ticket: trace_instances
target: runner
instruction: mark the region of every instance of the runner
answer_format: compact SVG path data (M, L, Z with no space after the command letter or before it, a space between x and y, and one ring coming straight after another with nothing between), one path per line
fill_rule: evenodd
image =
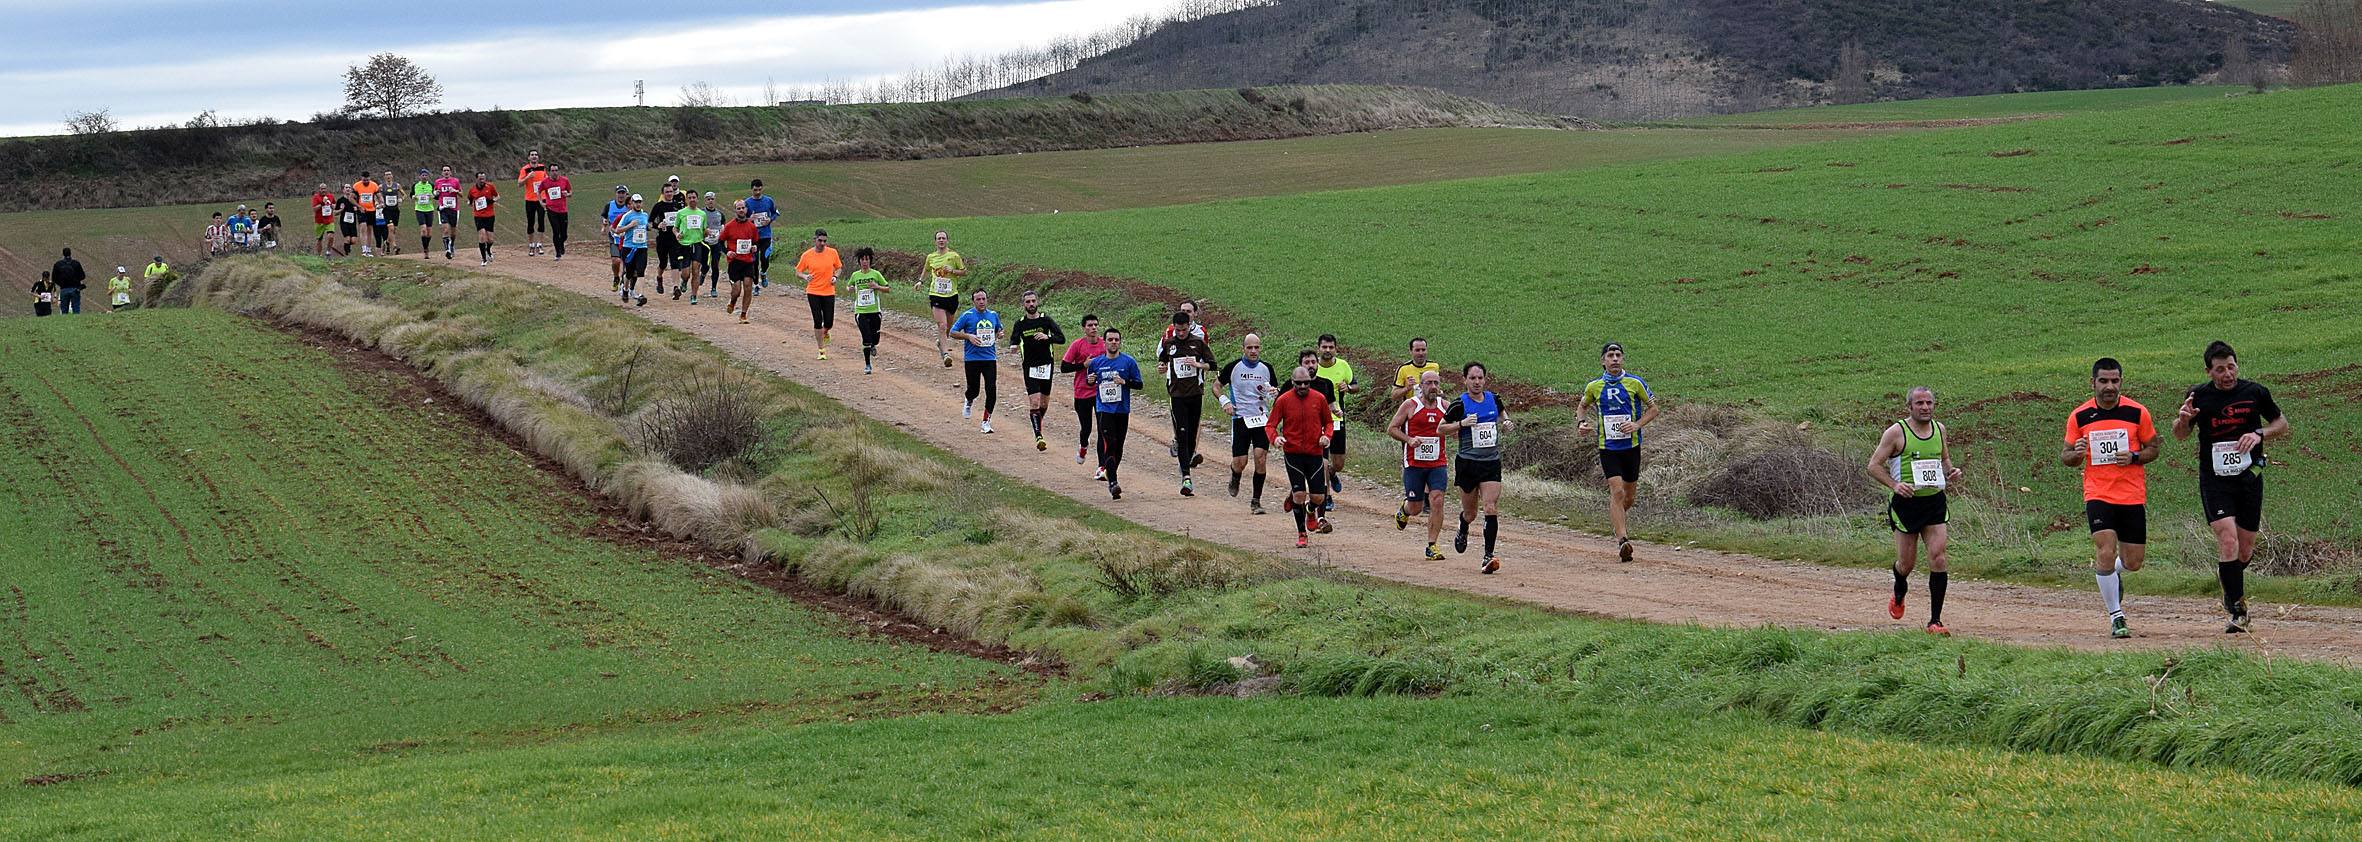
M1111 328L1105 333L1102 354L1089 363L1088 379L1095 389L1097 420L1100 431L1100 462L1111 499L1120 500L1122 495L1119 476L1131 405L1132 391L1145 387L1141 370L1133 358L1121 352L1121 332ZM982 301L983 292L979 291L974 294Z
M676 232L680 213L688 204L688 198L678 189L678 177L674 176L661 187L659 197L649 208L652 236L654 240L655 292L660 295L665 293L665 276L667 271L676 269L681 245Z
M875 269L875 251L865 245L855 252L856 269L845 281L854 291L855 299L853 309L861 339L865 375L872 374L874 357L882 332L882 295L891 289L882 273ZM1037 416L1036 425L1038 439L1039 421Z
M421 260L431 259L432 228L436 220L435 190L429 169L422 167L417 170L415 183L410 187L414 217L418 226Z
M397 242L393 236L395 227L399 224L401 211L399 207L402 193L392 171L381 172L379 195L372 232L377 251L382 257L398 254Z
M1640 466L1641 430L1657 419L1659 408L1644 380L1623 371L1624 352L1620 344L1611 342L1602 347L1603 376L1588 383L1576 413L1579 432L1587 437L1597 430L1601 463L1609 494L1608 511L1620 561L1629 562L1633 557L1633 548L1628 536L1627 519L1635 499ZM1590 412L1596 407L1599 416L1596 424Z
M230 216L227 222L227 229L230 243L239 252L252 252L255 242L255 225L247 207L240 204Z
M611 290L620 291L622 287L622 276L624 257L620 232L616 228L616 222L626 213L630 211L630 193L627 186L618 184L615 188L614 196L601 210L601 228L609 243L612 284Z
M2287 435L2289 424L2267 387L2238 377L2238 359L2230 344L2215 340L2203 353L2209 380L2189 389L2172 428L2177 441L2196 433L2200 460L2199 497L2218 549L2218 575L2229 620L2224 633L2245 633L2251 627L2244 593L2244 572L2251 560L2261 526L2264 490L2264 468L2270 463L2260 448L2265 441Z
M620 299L644 307L648 297L638 293L637 284L644 275L648 256L650 219L648 214L642 210L643 196L631 193L627 200L627 209L617 217L614 226L618 240L618 253L623 277L619 291Z
M203 233L203 247L208 256L219 256L226 252L229 239L229 227L222 213L215 211Z
M109 294L109 312L116 311L131 304L132 281L127 267L118 266L114 274L109 280L107 286Z
M1902 619L1909 575L1916 565L1919 542L1925 541L1929 562L1930 611L1926 631L1938 635L1950 635L1941 618L1948 577L1947 485L1957 481L1962 472L1951 464L1944 425L1934 420L1935 396L1928 386L1915 386L1907 394L1908 416L1886 427L1865 471L1874 482L1893 493L1888 510L1889 524L1896 536L1897 561L1893 568L1893 590L1887 612L1891 618Z
M351 186L356 198L358 212L360 216L359 224L370 229L366 234L374 242L376 238L374 231L378 217L378 211L384 197L380 193L381 185L370 178L369 174L365 170L360 172L357 179ZM361 249L362 256L374 256L375 252L369 242L364 242Z
M719 243L725 252L729 277L733 287L725 312L739 315L739 324L748 324L754 280L757 273L756 251L759 241L759 228L752 223L750 214L742 202L733 204L733 220L719 229Z
M758 228L757 255L758 271L756 279L756 295L762 286L767 286L773 236L772 225L777 213L776 201L764 194L764 186L761 179L752 179L749 184L751 195L744 200L749 219Z
M1480 573L1491 574L1500 568L1496 547L1498 527L1498 502L1502 487L1500 436L1515 427L1500 397L1488 391L1489 370L1480 362L1469 362L1463 368L1463 395L1448 403L1442 429L1456 433L1459 439L1453 470L1462 500L1454 552L1464 554L1468 548L1469 531L1481 508L1484 524L1483 534L1484 550Z
M1292 370L1291 388L1278 396L1272 407L1269 427L1272 441L1282 447L1284 464L1288 474L1290 494L1283 507L1293 517L1297 530L1296 547L1307 547L1310 531L1328 533L1334 530L1327 519L1316 514L1326 491L1324 473L1333 413L1325 398L1310 389L1312 374L1309 367L1299 366Z
M728 220L718 205L716 193L709 191L703 195L703 211L705 218L705 236L702 253L704 259L709 298L720 298L719 285L727 256L720 243L720 232Z
M480 265L488 266L492 256L495 217L498 201L497 189L488 181L488 173L479 171L476 175L476 184L470 188L468 195L469 203L472 208L480 255Z
M2085 511L2095 551L2094 571L2111 626L2111 637L2126 638L2131 636L2121 604L2122 572L2140 570L2146 558L2145 465L2162 453L2150 410L2121 395L2122 365L2114 358L2101 358L2092 365L2091 384L2094 396L2071 411L2065 430L2065 446L2059 461L2065 466L2082 468Z
M559 165L549 164L545 172L545 177L540 183L543 193L543 210L554 262L562 259L569 234L568 227L569 199L573 192L570 179L561 174Z
M964 355L967 387L963 418L973 417L974 404L980 390L986 400L980 432L993 433L990 423L992 413L997 404L997 342L1002 326L1001 316L987 307L987 293L979 288L971 293L973 308L962 315L952 328L952 336L966 343Z
M1183 329L1200 340L1210 341L1198 313L1198 304L1194 301L1185 299L1176 306L1177 312L1186 313L1191 319L1190 324L1185 328L1175 324L1166 324L1158 343L1160 353ZM1159 360L1158 365L1158 373L1161 378L1170 379L1166 361ZM1177 457L1179 453L1178 440L1168 445L1168 458Z
M442 242L444 255L447 260L454 259L459 208L461 200L462 184L451 166L444 166L434 184L437 206L443 230Z
M314 253L325 257L329 252L330 236L336 222L336 195L330 191L327 183L319 183L310 201L316 236Z
M1440 365L1428 358L1427 340L1423 338L1414 338L1409 342L1410 360L1399 366L1390 398L1398 402L1405 400L1415 388L1419 377L1426 372L1440 373Z
M916 285L928 293L931 310L939 329L937 345L944 367L950 367L951 361L946 345L954 312L958 309L957 284L968 272L962 256L949 248L948 232L939 230L935 234L935 250L926 256L921 281Z
M1079 435L1076 463L1081 465L1089 454L1094 424L1096 395L1087 377L1087 367L1091 359L1104 354L1104 344L1099 327L1098 317L1087 313L1081 321L1083 336L1070 344L1061 359L1060 371L1073 373L1073 396L1078 422Z
M1043 422L1053 385L1053 354L1067 343L1063 332L1053 319L1040 311L1040 295L1030 290L1024 293L1021 300L1025 315L1015 325L1010 340L1011 347L1019 347L1024 386L1037 451L1047 451L1048 444L1043 433Z
M677 212L674 227L676 243L673 266L678 271L677 282L672 294L674 300L679 300L685 289L690 305L697 305L697 289L703 277L707 249L706 245L708 217L706 211L697 206L694 194L683 193L682 198L683 207ZM545 181L545 193L550 185Z
M349 186L342 191L337 199L333 210L338 228L339 244L336 252L339 257L350 257L358 234L360 205L354 190Z
M1204 462L1198 446L1207 373L1215 368L1212 351L1188 310L1175 313L1158 353L1160 368L1164 370L1166 392L1170 403L1174 445L1173 454L1177 461L1181 478L1180 492L1182 496L1194 496L1193 468Z
M282 221L276 212L274 202L266 202L261 215L257 221L258 235L261 239L263 248L274 251L278 249L283 229Z
M43 270L40 278L31 289L35 317L45 317L51 315L60 295L60 289L56 282L52 280L51 271Z
M811 311L818 350L818 360L825 360L834 320L837 280L843 265L839 252L829 245L826 229L816 229L812 241L813 245L799 256L795 269L799 278L805 281L805 296Z
M1425 513L1428 542L1423 557L1431 561L1445 558L1438 547L1442 523L1442 508L1449 479L1443 436L1457 430L1444 428L1445 411L1440 373L1432 370L1420 373L1414 394L1400 405L1389 421L1388 436L1404 444L1403 486L1404 499L1394 517L1398 530L1405 529L1412 517Z
M1323 333L1318 339L1317 346L1319 363L1315 368L1316 377L1327 379L1336 391L1333 407L1337 422L1333 425L1328 477L1332 493L1327 502L1327 509L1333 511L1337 501L1334 493L1342 492L1341 479L1347 452L1347 436L1343 426L1346 415L1346 396L1358 393L1358 380L1352 365L1338 353L1339 343L1336 335Z
M1239 495L1242 476L1251 453L1254 469L1250 513L1256 515L1264 514L1261 498L1266 482L1268 452L1271 442L1267 429L1270 398L1277 395L1277 374L1270 365L1260 360L1261 337L1250 333L1242 339L1243 356L1224 367L1217 378L1222 390L1217 399L1225 412L1231 416L1232 466L1229 493L1234 498ZM1305 389L1309 389L1310 375L1306 375Z
M517 183L522 189L525 200L526 230L528 256L538 256L541 252L542 244L539 235L543 229L546 195L544 184L551 169L542 163L537 150L529 150L527 160L518 170Z

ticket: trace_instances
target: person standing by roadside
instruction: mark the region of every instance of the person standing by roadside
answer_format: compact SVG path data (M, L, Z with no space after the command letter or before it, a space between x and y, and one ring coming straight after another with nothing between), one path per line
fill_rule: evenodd
M86 285L87 276L80 262L74 258L70 247L63 249L61 259L54 264L50 273L51 279L58 288L58 313L63 314L79 314L81 310L80 301L82 292Z
M53 271L43 271L39 280L33 285L31 291L35 317L45 317L51 315L58 302L59 288L52 278Z
M109 312L115 312L131 304L132 281L127 267L118 266L113 276L108 280Z

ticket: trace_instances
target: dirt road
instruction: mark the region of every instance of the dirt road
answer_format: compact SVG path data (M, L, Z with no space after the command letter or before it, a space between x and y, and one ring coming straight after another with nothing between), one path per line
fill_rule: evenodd
M1315 537L1311 549L1294 549L1292 525L1276 504L1285 493L1284 469L1272 457L1268 516L1248 517L1246 501L1225 494L1227 439L1214 433L1201 437L1209 454L1196 498L1178 496L1176 466L1165 454L1172 427L1160 404L1135 413L1124 468L1126 498L1112 502L1088 466L1075 464L1070 383L1061 375L1046 426L1050 450L1034 450L1013 355L1005 355L996 434L986 435L960 413L963 393L960 368L942 368L933 348L934 325L889 313L878 372L865 377L850 309L842 301L831 360L816 361L807 307L799 293L778 284L755 301L753 324L741 325L713 301L694 307L654 295L639 314L703 337L743 360L799 382L984 466L1161 530L1406 583L1517 600L1579 614L1725 627L1788 626L1835 630L1917 629L1925 621L1924 580L1915 581L1907 619L1891 621L1884 612L1890 579L1885 571L1824 567L1721 552L1643 544L1632 564L1618 563L1610 540L1506 516L1501 525L1501 573L1479 576L1475 553L1433 563L1420 558L1423 534L1396 531L1391 518L1397 492L1369 481L1349 481L1329 535ZM1946 620L1954 634L2025 645L2097 650L2233 646L2253 652L2362 665L2362 610L2274 604L2255 604L2255 634L2224 636L2219 605L2208 599L2139 596L2140 574L2129 574L2126 605L2136 636L2125 641L2110 640L2096 589L2064 590L1965 580L1950 584ZM557 263L506 245L491 270L615 303L601 252Z

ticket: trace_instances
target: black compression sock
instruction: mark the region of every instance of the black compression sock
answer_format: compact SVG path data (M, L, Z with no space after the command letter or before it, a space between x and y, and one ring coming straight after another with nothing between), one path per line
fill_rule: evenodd
M2242 561L2218 561L2218 577L2223 589L2223 604L2228 612L2237 613L2244 599L2244 573L2247 563Z
M1266 484L1266 475L1263 473L1256 473L1253 477L1253 499L1258 500L1261 498Z
M430 251L431 241L430 236L420 236L421 243L420 250L422 254Z
M1308 532L1308 513L1305 505L1291 505L1291 515L1300 532ZM1291 496L1291 504L1293 499Z
M864 345L863 351L865 366L871 364L874 354L874 346ZM1039 431L1037 422L1037 436Z
M1889 569L1894 578L1893 595L1896 600L1901 600L1907 594L1907 576L1897 566Z
M1940 624L1948 578L1948 572L1937 571L1929 573L1930 613L1930 622Z
M1464 544L1469 529L1472 524L1470 520L1463 516L1458 521L1458 541Z
M479 252L483 259L488 260L491 255L491 248L489 244L479 243Z
M1038 438L1042 437L1042 427L1044 414L1044 410L1040 409L1032 409L1030 413L1031 425L1033 430Z
M1488 515L1484 517L1485 522L1483 535L1486 555L1490 556L1494 554L1498 527L1498 515Z

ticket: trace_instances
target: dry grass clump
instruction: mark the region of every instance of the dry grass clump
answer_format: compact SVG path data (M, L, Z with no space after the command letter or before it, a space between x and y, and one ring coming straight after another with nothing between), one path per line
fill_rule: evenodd
M684 471L702 472L721 464L746 460L764 437L763 410L751 384L740 378L724 378L700 372L665 396L651 401L631 417L627 425L632 441L644 451L658 455Z

